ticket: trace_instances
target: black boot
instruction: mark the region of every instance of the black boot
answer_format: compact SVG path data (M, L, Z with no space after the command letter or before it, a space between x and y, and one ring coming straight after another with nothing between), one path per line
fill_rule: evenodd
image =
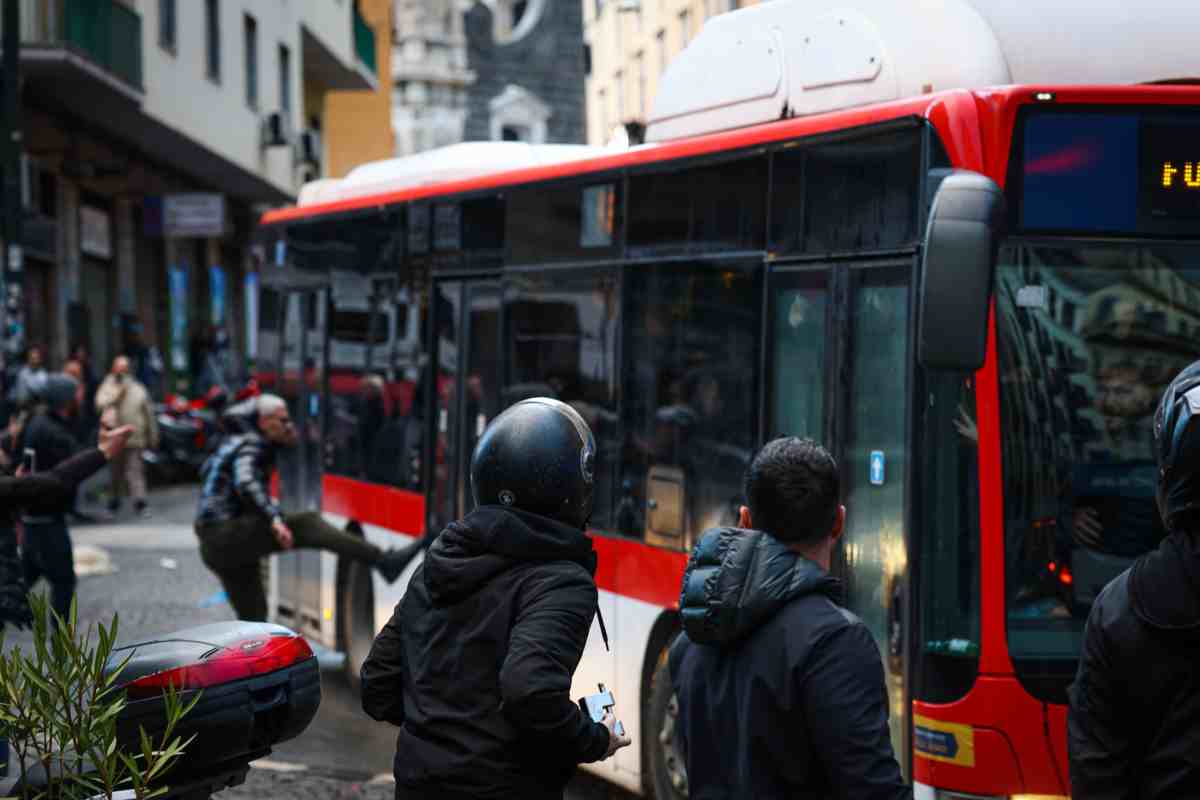
M420 551L420 542L418 541L404 547L386 551L374 565L381 575L389 584L394 582L400 575L404 569Z

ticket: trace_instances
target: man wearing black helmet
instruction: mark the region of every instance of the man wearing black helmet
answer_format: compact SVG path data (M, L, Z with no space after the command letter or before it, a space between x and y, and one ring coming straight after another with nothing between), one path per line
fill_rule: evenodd
M492 421L475 448L470 471L476 510L450 525L433 541L407 592L376 641L362 669L362 703L370 717L400 726L394 770L399 798L486 798L559 799L577 764L605 759L631 741L617 732L611 714L596 724L570 697L571 682L597 609L596 556L585 530L591 513L596 448L590 428L575 410L556 400L536 398L517 403Z
M1158 470L1157 505L1168 534L1159 546L1109 583L1097 598L1088 619L1077 676L1070 690L1068 732L1072 793L1076 798L1171 798L1200 796L1200 672L1196 668L1200 647L1200 477L1200 364L1199 360L1182 371L1165 390L1154 418L1154 448Z

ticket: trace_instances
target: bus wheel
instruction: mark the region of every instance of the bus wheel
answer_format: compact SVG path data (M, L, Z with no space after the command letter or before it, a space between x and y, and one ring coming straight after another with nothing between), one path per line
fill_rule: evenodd
M375 636L373 587L370 567L360 562L347 560L339 565L340 580L337 589L338 604L337 613L338 640L345 655L344 668L347 681L355 694L360 692L360 670L369 653Z
M679 745L676 729L678 706L669 675L667 661L668 649L664 648L660 656L652 680L644 729L654 800L682 800L688 797L688 785L685 762Z

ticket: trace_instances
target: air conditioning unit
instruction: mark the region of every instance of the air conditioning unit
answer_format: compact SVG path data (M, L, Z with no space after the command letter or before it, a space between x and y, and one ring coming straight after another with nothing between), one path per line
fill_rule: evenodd
M284 112L277 111L269 114L264 118L262 128L262 147L265 148L286 146L290 144L292 134L289 116Z
M322 145L320 131L310 128L302 131L298 138L297 145L297 161L302 164L311 165L319 170L322 156Z
M642 9L642 5L641 0L619 0L617 8L618 11L623 13L628 12L640 12Z

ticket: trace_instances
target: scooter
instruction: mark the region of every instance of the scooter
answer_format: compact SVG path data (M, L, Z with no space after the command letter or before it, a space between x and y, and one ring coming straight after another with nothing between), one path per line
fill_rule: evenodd
M142 457L153 480L160 482L194 478L198 476L205 461L219 446L223 437L229 433L222 421L230 402L229 394L221 387L215 386L201 397L190 401L180 395L167 395L165 402L157 407L155 412L159 431L159 445L157 449L145 448ZM235 400L258 393L257 387L248 385L235 395Z
M284 627L268 623L224 622L185 629L157 639L114 649L108 663L110 671L128 659L119 675L118 686L125 691L127 703L117 718L117 744L128 752L140 752L140 731L144 729L153 741L162 734L166 724L164 689L173 685L185 703L200 694L195 706L178 723L174 732L183 740L196 736L161 781L167 800L205 800L223 789L243 783L253 761L269 755L275 745L300 735L315 717L322 697L318 661L304 637ZM23 790L33 797L47 789L53 778L37 767L18 780L8 795L20 797Z

